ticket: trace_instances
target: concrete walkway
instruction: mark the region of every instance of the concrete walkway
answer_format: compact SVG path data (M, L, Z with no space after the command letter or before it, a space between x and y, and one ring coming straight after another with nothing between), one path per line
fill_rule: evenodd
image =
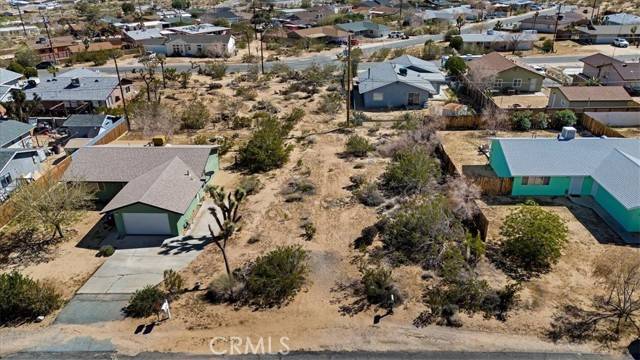
M208 229L208 223L214 227L214 231L219 231L208 209L213 203L205 201L194 219L193 226L185 236L168 238L155 236L130 236L118 239L113 235L106 239L101 245L112 244L117 250L92 276L78 291L74 297L61 312L55 323L74 324L85 324L106 321L120 320L124 317L120 310L127 304L131 294L137 290L149 285L155 285L163 281L163 272L168 269L179 270L187 266L211 241Z

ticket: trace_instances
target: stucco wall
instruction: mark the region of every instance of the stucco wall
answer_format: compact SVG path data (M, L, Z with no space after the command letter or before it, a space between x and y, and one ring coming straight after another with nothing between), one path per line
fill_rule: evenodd
M408 92L415 92L420 94L420 104L416 106L424 107L428 101L429 96L429 92L403 83L396 82L363 94L363 100L365 108L395 108L407 106L408 102ZM374 100L374 93L383 93L383 99L379 101Z
M521 196L525 195L532 196L536 195L541 196L559 196L566 195L568 191L570 183L570 177L551 177L548 185L522 185L522 177L514 177L512 192L512 195L517 196Z
M500 177L510 177L511 175L502 149L500 143L496 140L492 140L490 152L490 164L496 174Z
M628 210L621 204L608 192L602 187L599 185L594 195L594 199L625 228L625 230L633 232L640 232L640 207L632 210Z

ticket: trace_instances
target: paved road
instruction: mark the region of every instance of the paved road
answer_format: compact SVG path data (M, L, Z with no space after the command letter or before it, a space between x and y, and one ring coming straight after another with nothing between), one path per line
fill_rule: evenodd
M391 360L398 359L405 359L416 360L420 359L441 360L473 360L477 359L484 360L595 360L614 359L614 357L596 354L546 353L504 352L464 352L454 351L448 352L434 351L412 352L367 352L363 351L347 352L294 352L287 355L245 355L225 356L229 358L253 360L260 359L268 360L273 359L301 359L305 360L316 359L330 359L334 360L347 359ZM85 359L89 358L97 360L114 358L114 353L106 351L98 351L94 352L26 352L9 355L4 359L23 360L42 360L46 359L59 360ZM155 360L159 359L166 360L176 360L180 359L191 360L198 360L211 359L212 355L194 355L179 353L144 352L134 356L117 355L117 359Z

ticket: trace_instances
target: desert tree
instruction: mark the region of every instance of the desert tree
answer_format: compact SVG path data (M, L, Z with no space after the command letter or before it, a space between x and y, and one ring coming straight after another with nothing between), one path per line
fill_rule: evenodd
M461 33L461 29L464 25L466 23L463 15L459 15L456 19L456 26L458 30L458 33Z
M225 265L225 269L229 278L232 279L232 275L226 251L226 246L230 237L234 234L237 229L237 224L241 218L238 214L238 209L240 204L244 199L246 195L243 190L237 189L233 192L226 193L222 187L213 186L208 188L209 193L214 202L215 206L210 207L209 210L220 230L217 237L211 225L207 226L214 243L219 249L222 254Z
M83 182L65 182L57 183L51 180L45 180L41 182L36 182L19 186L11 198L18 216L14 219L20 228L29 228L38 227L46 231L52 232L51 239L57 236L64 237L64 228L71 225L80 217L84 210L90 207L94 198L94 191Z
M502 131L510 129L510 124L509 117L506 111L490 105L486 107L482 110L481 119L481 123L483 123L485 128L491 135L495 135L498 131Z
M159 94L157 94L158 82L155 76L159 64L159 60L156 57L146 56L140 59L140 63L142 63L144 67L138 70L138 75L139 73L141 79L145 84L147 95L147 101L151 102L152 100L151 95L153 90L155 94L154 99L159 102Z
M457 217L464 221L471 220L478 213L478 208L474 201L475 200L480 198L481 193L481 189L470 180L463 176L447 177L446 190L447 198L451 209Z
M511 49L513 55L518 50L518 46L519 46L523 39L523 33L511 33L509 39L508 44Z
M567 338L573 341L582 341L590 339L594 339L605 342L616 341L626 335L640 337L640 256L628 248L612 248L594 260L592 274L595 279L595 293L592 297L591 307L585 308L570 304L565 304L554 316L548 336L555 340Z
M32 100L27 100L27 97L24 91L20 89L11 89L11 95L12 101L1 104L5 107L8 116L13 118L21 122L27 122L30 116L44 109L43 108L40 97L36 94L34 95Z

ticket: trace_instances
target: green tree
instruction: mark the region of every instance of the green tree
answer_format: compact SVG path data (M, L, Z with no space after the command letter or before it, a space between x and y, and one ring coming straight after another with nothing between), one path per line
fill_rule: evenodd
M463 40L461 36L453 36L450 41L449 43L449 47L450 47L457 50L457 51L461 51L463 46Z
M511 117L511 125L513 130L520 131L527 131L531 129L532 123L532 119L533 113L528 110L522 111L514 112Z
M147 317L159 312L162 304L165 298L165 293L153 286L149 285L137 291L130 297L129 303L125 309L125 313L129 316L138 318L141 317Z
M135 7L134 4L128 2L124 2L123 4L122 2L121 8L124 14L127 15L128 15L134 12L135 11Z
M502 30L504 26L502 22L498 20L494 25L494 30L498 31Z
M575 125L577 121L577 117L573 111L569 109L563 109L565 110L558 111L553 115L553 119L552 124L554 128L559 130L565 126L571 126Z
M24 67L34 67L41 62L40 56L33 50L27 46L23 45L16 50L14 60L18 63Z
M532 201L527 201L509 214L500 228L500 233L502 237L501 252L507 262L517 271L525 275L547 271L560 258L562 250L567 240L568 229L564 220L558 215L544 209Z
M191 7L191 4L189 0L172 0L171 4L172 8L180 10L185 10Z
M374 149L367 139L361 136L353 135L347 140L345 152L346 154L357 157L366 157L369 151L371 151Z
M553 49L553 40L549 39L547 39L543 41L542 47L542 51L546 53L548 53L552 51Z
M12 272L0 274L0 325L4 325L26 321L32 321L39 316L45 316L57 309L62 305L61 296L53 287L42 282L36 281L15 271Z
M260 122L259 126L245 146L239 150L239 156L238 165L252 172L259 172L268 171L282 166L288 159L291 148L285 144L285 137L287 133L282 124L276 118L268 117Z
M426 150L420 147L414 147L402 150L395 154L391 162L383 173L381 183L383 188L395 194L415 194L426 190L440 178L441 174L440 167L438 161L431 157Z
M25 123L28 121L29 117L43 110L40 97L36 94L34 95L32 100L27 100L25 92L20 89L12 89L11 94L12 102L2 103L7 112L7 115L17 120Z
M463 16L461 15L459 15L456 19L456 26L458 30L458 33L461 33L461 29L464 24L465 24L465 20Z
M210 113L207 107L201 100L197 99L193 99L188 106L184 108L181 117L181 128L189 130L195 130L204 128L206 124L210 119Z
M463 75L467 68L466 62L461 57L453 55L449 57L445 63L445 68L450 75L457 76Z

